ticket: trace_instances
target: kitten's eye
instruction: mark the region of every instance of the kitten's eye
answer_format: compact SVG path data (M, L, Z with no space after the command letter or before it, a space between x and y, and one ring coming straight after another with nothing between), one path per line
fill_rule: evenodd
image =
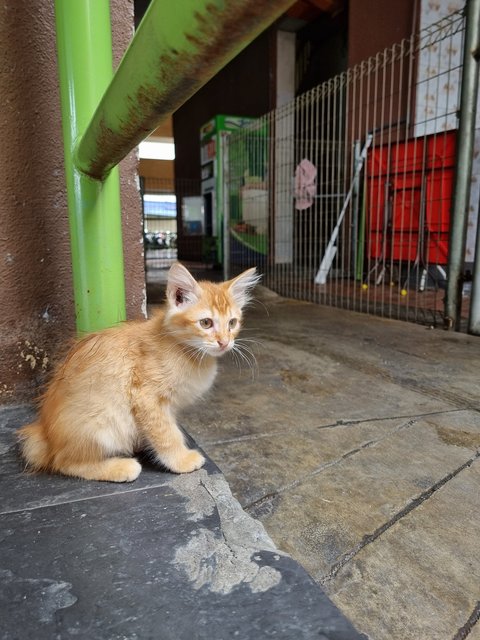
M234 329L237 325L238 321L236 318L232 318L229 322L229 327L230 329Z
M213 320L209 318L205 318L200 320L199 321L200 326L204 329L208 329L212 327L213 325Z

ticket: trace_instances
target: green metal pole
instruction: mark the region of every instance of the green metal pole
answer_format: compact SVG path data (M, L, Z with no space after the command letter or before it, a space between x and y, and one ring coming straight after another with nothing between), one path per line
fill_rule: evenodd
M476 115L479 79L480 31L480 0L466 0L466 27L464 45L464 52L461 87L459 128L457 138L456 168L453 200L451 214L451 225L449 249L448 278L445 302L445 328L459 330L462 297L463 271L467 231L475 132Z
M114 168L103 181L95 180L81 172L74 164L74 150L76 142L84 132L101 98L113 75L109 4L109 0L55 0L55 9L65 163L71 241L72 263L77 330L82 333L98 330L124 320L126 316L120 202L120 192L118 170Z
M75 160L78 167L86 174L101 179L137 144L145 138L158 124L161 119L174 111L212 77L243 48L285 11L292 4L292 0L185 0L179 2L153 0L142 21L87 129L77 146ZM81 0L68 0L60 4L81 4Z

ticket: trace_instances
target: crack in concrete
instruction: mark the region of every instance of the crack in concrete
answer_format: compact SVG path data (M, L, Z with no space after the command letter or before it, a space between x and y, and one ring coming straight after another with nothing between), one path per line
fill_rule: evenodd
M478 601L472 613L465 624L459 629L455 635L452 640L465 640L472 630L472 629L480 619L480 601Z
M326 470L339 464L344 461L368 448L372 447L389 438L404 429L409 428L417 422L419 418L415 417L407 421L383 436L374 440L368 441L360 446L346 452L334 460L324 463L312 471L302 476L291 482L280 487L275 491L267 494L250 503L243 506L244 510L249 513L253 512L278 496L297 487Z
M302 435L322 430L353 426L376 422L385 422L403 419L420 419L425 417L456 413L469 410L461 408L447 410L394 416L382 417L373 417L349 419L339 419L334 422L329 424L306 428L301 430ZM292 434L291 428L269 432L265 432L256 434L249 434L233 437L215 440L211 440L206 439L202 440L202 446L217 446L236 443L254 441L272 437Z
M323 585L335 578L339 571L365 548L376 540L388 530L434 495L435 493L463 471L471 466L480 456L480 449L475 454L459 467L442 478L396 513L392 518L376 529L373 533L365 535L359 543L348 552L343 555L331 568L327 575L314 577L322 585Z
M136 487L126 483L122 484L123 488L116 491L107 492L93 495L74 497L76 490L60 494L51 498L49 497L35 503L28 503L24 506L14 509L0 509L0 516L9 515L54 507L63 506L69 504L92 501L112 497L119 495L135 493L153 490L165 487L168 482L168 477L163 480L159 474L159 481L154 483Z

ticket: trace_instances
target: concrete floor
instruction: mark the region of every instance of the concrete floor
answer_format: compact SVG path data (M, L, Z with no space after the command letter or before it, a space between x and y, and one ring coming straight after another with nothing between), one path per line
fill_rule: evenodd
M233 492L247 512L260 520L276 544L300 562L360 631L373 640L480 640L480 540L478 529L480 498L480 399L479 394L480 338L282 299L262 288L259 302L249 311L243 336L255 352L257 365L252 371L244 361L240 370L232 358L224 359L216 386L207 399L183 416L183 425L221 468Z

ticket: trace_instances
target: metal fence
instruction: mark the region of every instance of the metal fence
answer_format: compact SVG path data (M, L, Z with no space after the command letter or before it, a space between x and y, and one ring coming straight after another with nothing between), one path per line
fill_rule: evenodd
M231 274L256 264L264 274L265 284L282 295L389 317L436 325L443 321L449 245L449 235L465 21L462 13L456 13L339 75L231 135L227 142L225 214L227 219L225 248ZM473 259L476 215L478 210L478 167L474 167L470 226L465 264L467 278ZM464 289L463 319L468 313L468 282Z

